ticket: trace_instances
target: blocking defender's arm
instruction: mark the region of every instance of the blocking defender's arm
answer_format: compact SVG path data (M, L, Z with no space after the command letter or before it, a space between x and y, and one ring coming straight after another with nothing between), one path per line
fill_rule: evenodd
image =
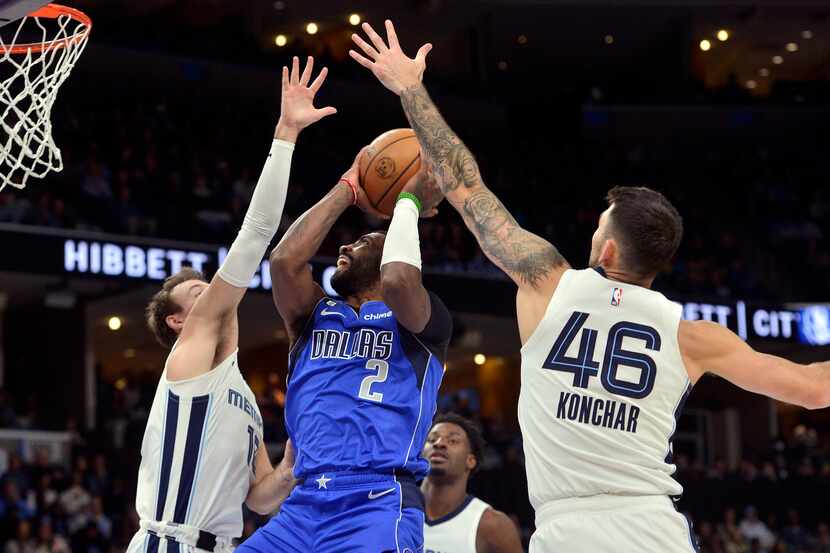
M690 378L695 381L707 371L715 374L746 390L810 409L830 407L830 363L798 364L776 356L757 352L730 330L716 323L704 321L681 321L679 333L679 343Z
M391 22L386 21L388 44L366 23L362 26L373 44L368 43L357 35L351 37L369 58L350 50L350 56L363 66L371 70L385 86L400 96L404 110L424 152L433 162L437 179L446 197L462 217L489 259L504 271L520 287L517 301L520 312L520 332L524 341L536 327L561 276L570 267L557 249L547 241L522 228L493 193L485 185L473 156L460 139L448 126L421 83L426 55L432 48L429 44L422 46L413 60L402 52Z
M272 148L254 192L241 229L226 258L207 288L197 299L181 331L179 342L168 363L168 378L173 381L191 378L211 369L220 339L221 328L229 321L235 322L236 309L248 287L249 283L278 227L285 201L294 144L301 130L325 116L335 113L334 108L316 109L313 105L313 97L324 81L327 71L325 67L314 82L309 85L314 61L310 56L304 70L300 75L298 58L294 57L290 75L287 67L283 67L282 82L281 113ZM236 342L235 329L231 341Z
M403 108L422 146L433 161L437 178L442 190L449 201L462 216L469 229L476 237L485 254L514 280L519 287L546 291L559 277L567 266L565 260L552 244L532 233L521 228L505 207L484 183L474 157L457 135L451 130L432 101L423 85L419 83L403 90L401 97Z
M288 496L296 483L293 474L293 467L295 459L295 454L292 443L289 439L285 445L284 457L276 468L271 465L265 445L261 445L256 453L255 464L255 480L249 490L245 503L251 510L261 515L267 515L277 510Z

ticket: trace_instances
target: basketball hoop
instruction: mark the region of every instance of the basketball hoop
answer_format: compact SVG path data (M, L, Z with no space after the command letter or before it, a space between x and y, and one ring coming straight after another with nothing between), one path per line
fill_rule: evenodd
M91 18L79 10L55 4L49 4L21 18L10 40L5 40L0 34L0 100L3 104L0 125L3 135L0 139L0 191L7 185L24 188L29 177L43 178L48 172L63 170L61 154L52 137L51 112L58 90L68 76L84 49L92 26Z

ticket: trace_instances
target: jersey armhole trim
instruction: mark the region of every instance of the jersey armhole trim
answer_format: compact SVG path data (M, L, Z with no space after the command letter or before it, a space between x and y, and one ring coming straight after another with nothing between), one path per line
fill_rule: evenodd
M414 334L406 330L417 342L425 350L428 355L425 365L425 369L419 384L419 407L418 416L413 431L412 437L403 462L403 469L408 464L413 445L418 432L421 421L423 406L423 399L424 387L430 368L430 363L433 357L434 357L432 351ZM400 337L398 337L399 345L403 351L403 346L400 342ZM443 372L441 377L443 380Z

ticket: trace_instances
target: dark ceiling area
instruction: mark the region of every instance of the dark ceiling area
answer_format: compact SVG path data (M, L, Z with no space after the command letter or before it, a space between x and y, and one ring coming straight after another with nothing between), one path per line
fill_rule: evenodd
M379 26L386 17L395 21L404 48L413 52L424 41L436 45L430 57L430 74L446 81L495 87L499 80L521 77L523 83L560 81L605 86L621 81L654 82L655 88L680 88L693 81L710 88L736 83L756 95L766 95L774 82L821 81L830 77L830 1L803 1L799 2L686 0L678 1L512 1L386 0L382 1L222 0L145 0L140 2L116 0L81 0L75 3L93 16L95 42L236 63L272 66L289 54L314 54L332 63L348 63L349 35L357 29L348 19L352 14ZM314 22L316 34L308 34L307 25ZM701 50L701 41L708 41L709 50ZM279 35L284 46L274 44Z

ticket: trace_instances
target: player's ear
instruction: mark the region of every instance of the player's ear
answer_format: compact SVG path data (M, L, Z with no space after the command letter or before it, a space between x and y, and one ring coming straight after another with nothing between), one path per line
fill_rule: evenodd
M166 324L178 334L183 329L184 320L181 316L181 314L170 314L165 319Z
M598 261L598 264L603 267L614 267L618 265L619 259L619 249L616 241L612 238L608 238L602 244Z
M478 462L475 456L471 453L467 455L466 463L466 467L468 471L472 472L476 467L478 463Z

